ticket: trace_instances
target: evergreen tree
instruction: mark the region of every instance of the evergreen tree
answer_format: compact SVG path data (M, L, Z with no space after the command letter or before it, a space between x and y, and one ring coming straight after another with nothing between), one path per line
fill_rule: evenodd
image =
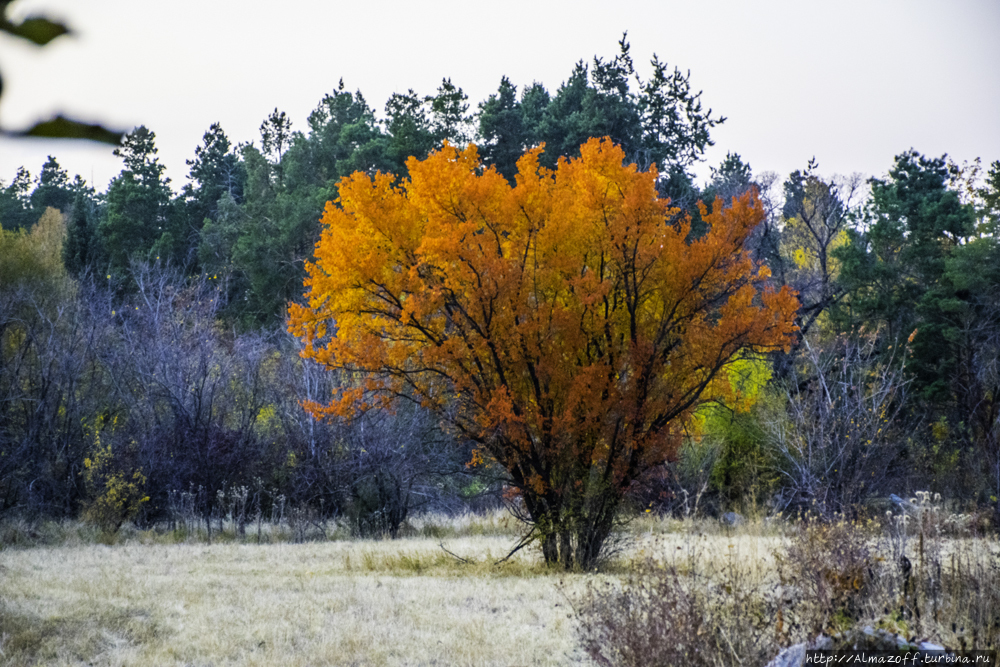
M207 219L201 231L198 249L198 259L202 270L216 277L231 281L234 270L233 261L233 250L241 234L246 232L246 216L243 209L227 191L219 198L215 219Z
M472 117L468 115L467 95L449 79L444 78L435 95L421 97L411 89L405 94L392 94L386 105L384 127L387 134L385 156L387 170L401 176L407 173L406 162L411 156L422 159L441 146L444 141L464 147L472 138Z
M425 98L425 102L430 108L430 119L432 133L436 142L435 150L444 140L463 147L472 140L473 127L471 123L472 119L467 113L469 109L468 97L461 88L454 85L449 78L444 78L435 95Z
M262 152L274 164L280 163L283 154L291 139L291 122L286 113L276 108L262 123L259 130L262 138Z
M194 160L188 160L190 183L184 187L182 210L177 213L185 219L181 242L185 247L182 254L187 258L199 252L200 235L203 227L208 221L217 220L220 201L225 197L237 203L242 201L246 176L244 167L237 152L231 149L230 141L218 123L214 123L204 135L202 145L196 148Z
M95 265L99 258L100 247L97 238L98 207L94 189L88 186L78 174L69 188L74 198L66 217L67 233L63 251L64 265L72 275L77 276Z
M292 139L292 127L291 122L286 113L275 108L273 112L263 121L259 129L262 141L261 148L262 153L274 168L278 182L283 181L283 175L281 169L281 160Z
M592 137L609 137L625 151L627 160L636 162L645 168L655 159L643 144L642 122L638 101L629 88L629 78L634 75L627 45L623 41L621 53L609 62L595 57L591 68L579 61L570 77L560 88L550 103L539 131L551 154L550 161L561 156L577 156L580 145Z
M171 216L169 179L163 177L164 166L156 158L155 135L143 125L125 136L122 146L113 152L124 160L124 170L108 185L106 214L98 225L98 235L111 271L123 271L133 257L148 259L164 254L163 260L174 259L178 236L171 228L174 221Z
M946 400L958 359L952 341L956 340L958 324L954 318L963 296L955 291L955 278L949 275L949 263L965 252L962 248L975 233L973 208L960 202L958 195L947 187L948 172L944 158L929 159L912 150L898 156L887 180L871 179L871 201L865 213L865 227L850 233L850 242L834 254L842 263L840 279L849 296L837 312L841 325L853 328L863 325L881 329L890 345L901 342L913 333L908 367L922 395L932 401Z
M496 167L499 172L512 182L516 173L516 162L527 148L524 127L525 122L523 110L517 98L517 89L505 75L501 80L498 91L479 105L478 122L478 129L481 140L479 147L483 161Z
M437 139L424 100L411 89L405 94L394 93L386 104L385 111L386 119L384 124L388 137L386 155L389 171L401 175L406 173L405 161L411 156L416 156L421 159L430 153L437 145Z
M717 196L722 198L724 205L730 202L732 198L740 196L755 186L751 167L736 153L728 152L720 166L711 168L711 176L710 181L703 193L704 202L710 206Z
M663 170L684 169L701 160L707 148L715 144L710 137L711 129L725 121L725 117L712 118L712 109L704 112L701 102L701 92L692 93L690 82L690 71L683 75L677 67L670 73L667 64L654 55L652 61L653 75L641 88L637 102L640 111L643 136L641 145L650 162L654 162Z
M29 171L23 167L19 167L15 176L10 184L6 185L0 179L0 226L9 231L24 228L30 228L37 219L29 194L32 179Z
M311 246L315 241L308 231L310 226L318 231L317 217L310 220L296 210L300 206L312 205L286 192L275 176L275 168L260 151L249 145L242 151L247 173L244 205L237 210L227 205L223 210L226 215L205 230L199 255L207 264L226 271L229 294L228 312L246 326L255 327L274 323L283 317L285 304L301 292L301 279L304 274L303 259L311 254ZM290 149L283 162L294 160L296 151ZM230 258L227 265L225 257L228 251Z
M667 65L654 56L652 76L645 82L636 73L630 53L630 46L623 35L618 55L607 61L596 56L590 65L579 61L567 79L552 96L538 82L524 89L520 101L516 100L516 87L504 76L497 92L480 105L477 119L485 164L495 164L499 171L510 179L515 171L517 151L545 142L542 165L552 168L561 156L578 156L580 145L592 137L609 137L626 151L626 159L644 168L654 163L672 184L665 187L668 191L688 193L684 181L690 181L689 167L701 159L706 149L713 144L709 131L726 120L702 109L699 93L692 93L689 74L669 70Z
M203 145L196 148L194 159L185 162L190 168L189 177L191 182L185 189L185 194L194 211L202 213L201 219L209 218L214 219L218 203L225 193L238 202L242 200L245 172L237 151L233 150L226 134L218 123L213 123L203 137Z
M978 193L982 201L981 216L985 225L983 231L995 235L1000 229L1000 159L993 162L987 175L985 184Z
M309 132L307 148L303 146L310 159L306 161L292 159L308 171L303 174L295 174L296 185L304 183L327 187L355 171L374 174L376 170L385 170L388 166L383 155L385 148L385 139L373 112L359 90L352 94L346 90L342 79L337 89L331 94L326 95L308 118Z
M67 213L74 197L67 172L61 168L56 159L50 155L43 166L35 188L30 196L31 204L34 210L38 212L44 212L47 207L51 207Z

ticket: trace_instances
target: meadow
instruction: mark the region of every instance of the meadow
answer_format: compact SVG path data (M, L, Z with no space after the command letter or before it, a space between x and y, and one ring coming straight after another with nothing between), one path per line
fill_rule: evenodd
M715 520L684 521L644 515L629 523L600 571L567 573L546 568L537 548L528 547L499 563L517 543L521 528L511 517L499 512L485 515L427 516L412 519L400 540L359 540L334 532L297 542L287 526L265 525L259 539L251 531L241 540L229 526L208 543L198 530L141 531L128 526L111 540L82 523L39 524L7 523L0 532L0 662L12 665L485 665L643 664L666 656L649 637L662 638L703 655L689 664L764 664L779 648L814 632L869 621L957 646L963 637L985 648L997 635L992 615L1000 619L996 539L957 532L955 514L924 518L926 533L900 519L901 533L873 523L832 526L781 520L760 520L729 528ZM924 608L921 622L906 613L906 592L889 557L897 547L914 558L913 604ZM877 607L889 599L905 601L899 610ZM688 625L693 616L705 620L699 630Z

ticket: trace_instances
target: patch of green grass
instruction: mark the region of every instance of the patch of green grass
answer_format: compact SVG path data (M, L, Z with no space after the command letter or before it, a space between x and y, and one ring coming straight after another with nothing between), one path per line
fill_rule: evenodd
M447 550L443 547L437 551L421 551L404 549L382 550L373 549L362 551L360 555L345 554L343 564L344 570L351 573L382 574L397 576L472 577L527 577L565 574L562 569L549 567L540 559L533 557L502 559L506 554L497 556L489 551L464 556Z
M141 645L150 641L161 632L147 610L135 608L93 610L89 609L77 609L71 614L44 618L30 614L19 613L5 605L0 605L0 655L5 665L28 665L45 664L56 661L90 663L99 661L101 655L110 649L119 649L124 645Z

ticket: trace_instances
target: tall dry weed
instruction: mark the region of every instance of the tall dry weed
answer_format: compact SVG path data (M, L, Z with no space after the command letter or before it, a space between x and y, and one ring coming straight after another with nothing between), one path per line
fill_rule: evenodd
M627 666L654 664L721 665L765 664L784 647L823 635L844 636L866 627L881 628L911 639L928 640L956 650L994 650L1000 647L1000 550L995 538L983 536L978 520L946 511L939 498L921 493L884 522L799 519L771 555L773 566L768 573L742 558L709 558L692 551L683 559L643 560L623 576L591 581L573 601L580 639L585 652L598 664Z
M763 664L776 652L776 635L773 622L780 600L775 582L761 580L755 563L744 560L731 551L720 560L711 558L699 548L676 547L683 553L666 561L650 557L641 561L621 578L591 579L582 593L572 599L583 651L597 664L605 666L688 665L692 666Z

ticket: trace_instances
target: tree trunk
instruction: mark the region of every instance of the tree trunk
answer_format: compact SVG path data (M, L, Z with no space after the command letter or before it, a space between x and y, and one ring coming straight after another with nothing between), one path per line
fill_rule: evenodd
M560 546L560 558L563 569L569 570L573 568L574 564L574 558L572 540L572 530L567 526L562 529L559 534Z
M544 560L547 565L554 565L559 563L559 557L557 540L557 536L551 533L549 534L545 534L542 538L542 548Z
M577 562L582 569L589 570L596 566L606 541L610 534L613 526L613 515L611 516L603 516L597 521L590 523L586 528L578 533L577 544Z
M560 567L567 570L575 568L592 569L598 562L604 545L611 532L618 503L618 498L601 498L588 503L592 508L591 513L571 512L569 516L562 516L563 511L540 512L531 516L542 533L541 541L543 556L547 565ZM527 505L537 507L543 503L526 503Z

